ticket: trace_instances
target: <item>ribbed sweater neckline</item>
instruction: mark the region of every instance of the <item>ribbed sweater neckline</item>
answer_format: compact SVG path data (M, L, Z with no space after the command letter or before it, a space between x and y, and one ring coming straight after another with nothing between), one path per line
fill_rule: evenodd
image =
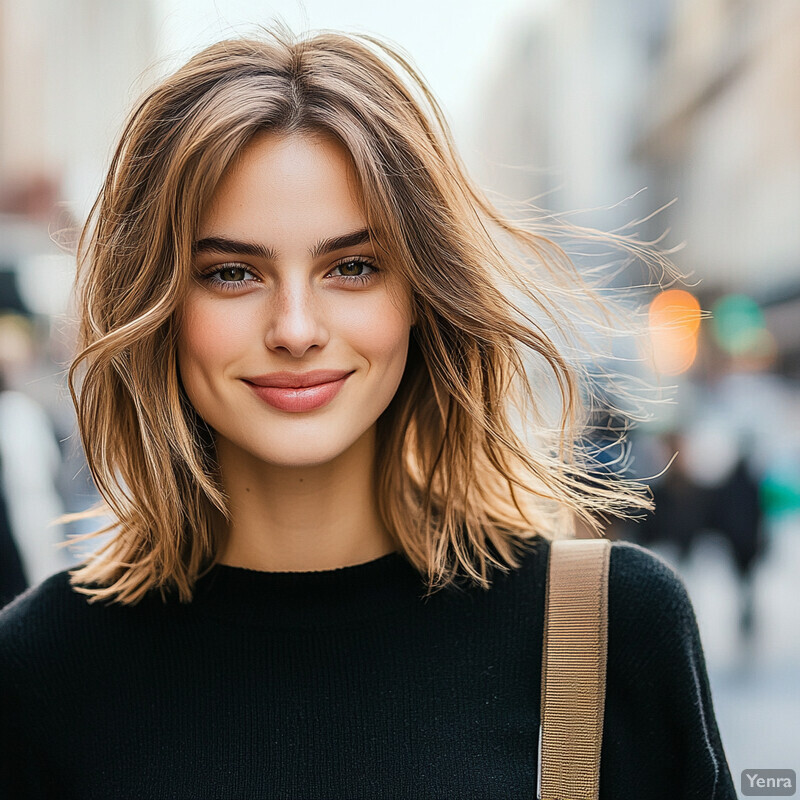
M424 600L425 584L421 576L401 551L394 551L367 562L333 569L316 571L263 571L217 563L197 582L191 608L198 613L248 625L264 625L282 627L319 627L343 625L384 615Z

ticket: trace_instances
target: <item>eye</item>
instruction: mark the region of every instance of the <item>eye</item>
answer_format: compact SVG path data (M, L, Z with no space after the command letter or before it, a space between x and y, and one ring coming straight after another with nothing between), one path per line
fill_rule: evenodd
M215 288L225 291L237 291L249 283L255 283L259 280L246 265L235 262L230 262L218 266L200 275L200 280ZM333 274L333 278L342 283L349 285L357 284L362 285L372 282L380 271L373 260L363 257L349 257L338 262L333 268L329 275L338 270L340 274ZM252 278L246 279L247 274Z
M354 283L365 284L373 281L380 271L375 265L374 260L361 257L349 257L339 262L334 266L333 270L339 270L341 274L335 277L347 283ZM353 271L358 270L362 270L366 267L370 272L354 274Z
M253 273L244 265L233 262L221 265L212 270L201 275L200 279L212 286L227 291L237 290L246 284L254 281L237 278L237 276L248 274L252 276ZM222 278L214 277L218 275L223 276Z

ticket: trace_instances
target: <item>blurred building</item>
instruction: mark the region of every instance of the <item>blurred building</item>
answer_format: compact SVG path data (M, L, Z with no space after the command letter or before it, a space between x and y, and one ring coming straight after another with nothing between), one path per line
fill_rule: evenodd
M700 280L705 307L719 294L742 293L753 297L762 308L785 373L800 375L800 178L800 93L796 89L800 65L800 3L790 0L565 0L520 23L505 45L494 82L480 110L480 149L489 159L475 168L484 184L516 199L540 198L537 204L558 212L602 207L608 210L579 215L575 221L609 230L646 216L676 199L639 230L642 238L655 238L670 229L667 245L687 244L675 258L681 269Z
M797 77L800 73L800 5L794 0L682 0L675 2L661 57L653 64L650 94L633 155L652 168L662 200L676 195L680 201L669 210L670 223L688 243L682 263L702 278L708 288L719 293L740 292L754 297L764 309L767 327L776 341L784 372L800 376L800 177L800 94L797 90Z
M634 154L659 169L659 186L664 194L681 196L671 215L690 243L685 258L708 280L737 289L761 291L767 283L775 285L800 279L800 94L797 90L797 78L800 73L800 5L794 0L683 0L676 2L663 54L654 66L651 90Z
M598 210L577 216L575 222L611 229L637 219L640 212L657 207L652 191L627 200L649 184L648 165L630 157L639 135L643 105L647 102L648 69L663 40L670 0L562 0L519 20L496 57L497 73L479 110L478 143L485 160L473 167L484 184L516 199L533 199L539 205L552 211Z
M137 80L156 55L154 23L149 2L137 0L121 0L111 3L100 0L0 0L0 179L4 190L6 210L13 199L25 211L37 211L36 201L47 203L49 193L80 204L75 216L81 217L110 153L110 146L137 91Z
M125 0L109 3L102 0L0 0L0 289L0 310L32 315L45 332L53 319L64 314L75 268L69 250L99 188L115 137L124 123L128 109L148 78L146 70L156 56L156 30L149 1Z

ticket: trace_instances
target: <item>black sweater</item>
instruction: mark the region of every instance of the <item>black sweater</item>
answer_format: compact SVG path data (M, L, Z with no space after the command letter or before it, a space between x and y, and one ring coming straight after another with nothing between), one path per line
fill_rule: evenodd
M24 593L0 613L0 685L2 689L0 788L1 797L118 800L125 798L458 798L535 798L545 580L549 543L537 538L517 571L494 573L492 588L445 589L422 601L423 581L402 554L395 552L363 564L319 572L276 573L219 565L200 580L192 604L164 603L154 593L136 606L92 604L70 588L65 570ZM611 549L607 691L601 767L601 800L736 800L719 735L695 615L682 580L659 556L634 544L615 542Z

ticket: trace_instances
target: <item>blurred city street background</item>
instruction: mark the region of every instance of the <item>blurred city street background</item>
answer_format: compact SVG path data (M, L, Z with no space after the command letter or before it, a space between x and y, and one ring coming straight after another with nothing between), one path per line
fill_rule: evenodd
M467 0L434 3L412 0L387 8L360 0L257 2L214 0L0 0L0 577L6 602L22 589L73 563L83 551L54 550L52 543L99 527L99 520L47 527L61 512L86 510L97 499L76 434L66 375L75 337L70 301L75 233L91 206L127 112L140 92L206 43L281 18L295 29L331 27L386 36L408 52L445 108L463 156L479 183L494 196L527 201L581 225L661 241L687 280L660 290L636 263L620 270L615 285L636 296L652 322L652 352L635 377L658 375L674 396L633 432L626 473L650 480L657 511L640 524L615 524L608 535L634 540L660 553L684 578L697 613L722 737L737 788L744 768L800 769L800 156L800 4L795 0ZM575 259L588 270L602 254L588 253ZM622 399L609 396L609 419Z

